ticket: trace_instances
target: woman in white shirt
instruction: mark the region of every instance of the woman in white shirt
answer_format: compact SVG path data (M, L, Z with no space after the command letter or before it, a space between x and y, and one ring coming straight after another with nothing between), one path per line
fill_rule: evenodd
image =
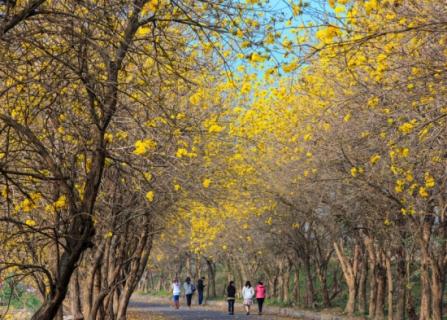
M255 293L253 288L251 285L250 281L247 281L243 289L242 290L242 294L244 302L244 306L246 311L246 314L249 315L250 313L250 306L251 306L253 302L253 298Z
M179 303L180 295L181 291L180 284L177 278L175 278L171 286L173 297L174 305L176 309L179 309L180 304Z

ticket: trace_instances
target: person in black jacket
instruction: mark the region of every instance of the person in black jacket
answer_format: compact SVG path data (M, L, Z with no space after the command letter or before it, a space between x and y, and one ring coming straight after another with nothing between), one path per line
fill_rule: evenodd
M230 315L233 315L234 313L234 308L236 292L236 288L234 284L234 281L230 281L228 286L227 288L227 292L228 310Z
M198 281L197 283L198 301L198 305L202 305L203 301L203 296L205 285L204 283L205 277L201 277Z

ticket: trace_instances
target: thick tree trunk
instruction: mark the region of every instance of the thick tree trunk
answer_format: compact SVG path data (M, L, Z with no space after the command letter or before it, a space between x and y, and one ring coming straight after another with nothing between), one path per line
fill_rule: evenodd
M62 303L60 307L61 308L59 308L55 318L55 320L63 320L64 308Z
M317 265L317 269L316 269L318 277L320 284L321 295L323 299L323 304L326 308L331 306L331 301L329 293L329 291L327 283L327 266L325 261L324 263L318 264Z
M126 320L127 309L130 301L131 296L138 284L145 270L151 249L152 244L152 240L149 236L148 230L145 230L139 242L131 264L130 269L128 272L128 277L125 282L122 294L121 294L118 306L116 320Z
M208 280L209 278L208 292L207 296L209 297L213 297L213 298L217 296L216 289L216 280L215 263L210 260L206 259L206 261L208 269Z
M385 297L386 297L385 291L386 287L386 269L380 264L377 268L377 291L376 306L374 318L376 320L383 320L384 318Z
M307 254L304 260L304 265L306 273L306 304L307 306L313 308L314 306L315 300L315 292L313 282L313 272L311 268L311 263L310 258Z
M77 264L83 251L91 244L90 240L94 231L91 219L89 219L82 224L84 227L80 228L83 232L80 234L73 231L70 238L76 240L71 240L67 246L70 250L65 251L60 259L58 275L53 285L53 289L50 295L32 317L31 320L51 320L55 318L62 303L66 296L71 277L77 266ZM79 224L73 223L73 228Z
M357 277L359 260L360 252L360 247L356 244L354 248L354 255L351 262L349 260L345 255L342 246L335 242L334 243L334 247L344 275L348 288L348 300L346 304L345 311L348 315L353 315L355 309L355 305L357 293L357 285L356 281Z
M443 295L443 291L444 275L445 271L440 269L436 261L432 261L431 285L432 303L432 315L431 320L442 320Z
M82 314L81 297L81 293L79 279L79 273L77 269L74 274L73 278L71 282L70 294L71 306L71 313L73 317L74 320L80 320L84 319L83 312Z

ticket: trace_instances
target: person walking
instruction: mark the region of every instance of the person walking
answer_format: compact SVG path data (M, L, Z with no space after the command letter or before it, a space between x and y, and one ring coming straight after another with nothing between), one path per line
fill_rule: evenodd
M186 299L187 305L190 309L191 307L192 296L195 290L195 288L191 281L190 277L187 277L183 286L184 288Z
M266 289L263 283L264 282L259 281L255 289L255 294L258 306L258 312L260 316L262 313L263 305L266 295Z
M171 286L173 297L174 307L177 309L179 309L180 305L179 301L181 292L180 283L177 278L175 278Z
M230 315L234 315L234 308L236 292L236 288L234 284L234 281L230 281L228 286L227 289L227 295L228 307L228 311Z
M198 301L198 305L202 305L203 301L203 296L205 285L204 283L205 277L201 277L198 281L197 283Z
M247 281L242 291L243 301L244 299L244 305L246 312L247 315L251 314L250 313L250 308L253 302L253 298L255 293L253 288L251 285L250 281Z

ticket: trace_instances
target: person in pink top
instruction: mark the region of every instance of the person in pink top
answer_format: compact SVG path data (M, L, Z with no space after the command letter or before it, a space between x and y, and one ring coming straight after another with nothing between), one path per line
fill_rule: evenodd
M262 310L264 301L266 296L266 289L262 282L260 281L259 281L255 289L255 293L257 301L259 314L262 314Z

